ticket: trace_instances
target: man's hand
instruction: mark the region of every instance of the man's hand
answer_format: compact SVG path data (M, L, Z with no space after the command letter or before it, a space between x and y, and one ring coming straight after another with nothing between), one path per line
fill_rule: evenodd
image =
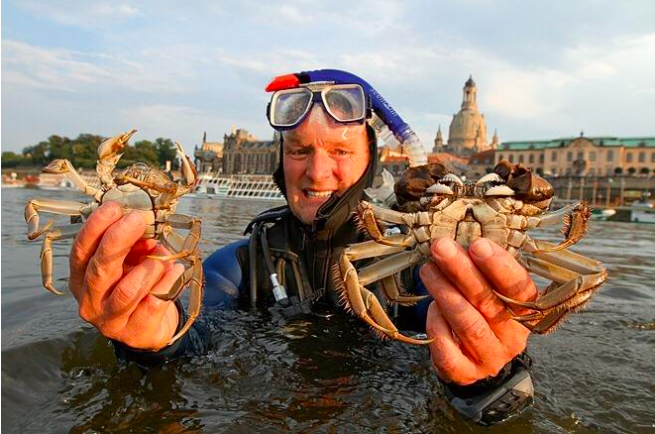
M177 309L172 301L162 301L150 293L166 293L185 270L183 266L174 262L145 258L148 254L167 255L167 251L154 240L141 240L146 228L146 224L140 212L134 211L123 217L120 205L111 202L102 205L93 213L77 235L70 254L70 290L78 301L80 317L93 325L106 337L123 343L134 348L148 350L158 350L167 344L174 334L179 320Z
M428 336L435 339L430 348L433 363L440 377L446 381L462 385L468 385L487 377L497 375L502 367L523 351L530 331L512 318L504 303L493 293L492 289L506 296L519 300L533 300L537 294L536 288L527 271L506 251L491 241L481 238L471 244L468 253L456 242L446 237L432 242L431 251L433 261L423 266L420 271L421 278L434 300L429 307L426 327ZM515 308L517 313L523 312Z

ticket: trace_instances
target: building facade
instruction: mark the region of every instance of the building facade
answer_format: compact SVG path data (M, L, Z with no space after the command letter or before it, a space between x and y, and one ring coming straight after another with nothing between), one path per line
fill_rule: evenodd
M512 163L520 163L546 175L557 176L609 176L619 174L644 175L655 172L655 137L634 137L630 138L610 137L585 137L582 133L580 137L559 139L543 141L518 141L504 142L495 153L495 163L505 159Z
M223 144L219 142L207 142L207 135L205 131L201 145L195 147L194 154L195 165L198 172L201 173L209 173L216 174L222 172L223 158Z
M280 138L279 133L275 133L273 141L261 141L250 134L244 129L233 129L232 133L224 135L223 148L222 173L227 175L238 174L258 174L271 175L278 166L280 159Z

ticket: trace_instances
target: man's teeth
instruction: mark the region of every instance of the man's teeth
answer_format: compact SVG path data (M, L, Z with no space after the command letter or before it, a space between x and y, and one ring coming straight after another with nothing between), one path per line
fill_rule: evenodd
M333 191L313 191L307 190L306 193L308 197L313 198L323 198L328 197L332 195Z

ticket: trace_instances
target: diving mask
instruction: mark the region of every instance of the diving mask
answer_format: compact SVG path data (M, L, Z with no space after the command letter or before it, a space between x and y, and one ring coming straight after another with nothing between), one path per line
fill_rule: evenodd
M337 122L343 124L349 124L353 123L362 124L369 118L371 112L368 106L366 96L362 87L358 84L335 84L331 82L314 82L316 83L302 84L292 89L283 89L275 91L267 108L267 115L269 122L274 129L283 131L295 128L302 123L315 103L321 103L328 114Z

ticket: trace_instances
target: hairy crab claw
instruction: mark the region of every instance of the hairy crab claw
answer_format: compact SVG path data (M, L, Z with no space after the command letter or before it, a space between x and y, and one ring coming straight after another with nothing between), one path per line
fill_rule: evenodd
M101 160L117 154L123 150L129 140L137 131L136 129L133 129L113 137L106 140L101 143L97 150L99 159Z

